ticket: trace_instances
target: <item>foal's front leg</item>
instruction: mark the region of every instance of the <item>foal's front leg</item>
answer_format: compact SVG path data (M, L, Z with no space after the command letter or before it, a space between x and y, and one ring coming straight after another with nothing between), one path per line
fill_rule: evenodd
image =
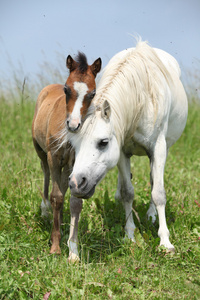
M69 257L68 259L70 262L74 262L79 260L78 249L78 224L79 218L82 208L82 199L77 198L73 196L71 196L70 201L70 209L71 215L70 228L70 232L68 241L69 253Z
M130 159L125 156L123 152L121 152L120 157L118 164L119 175L118 176L118 184L117 191L115 197L117 199L121 201L122 201L125 210L126 220L125 231L127 235L131 240L135 241L134 236L135 225L133 220L132 211L132 205L134 197L134 189L131 182L130 161Z
M48 153L48 164L49 166L52 179L52 186L53 184L52 191L50 197L50 201L52 206L53 214L53 228L51 236L52 244L50 251L51 255L53 253L61 254L60 244L59 246L61 237L60 230L61 219L60 217L64 199L63 194L61 191L61 168L59 162L57 161L57 157L52 156L51 153Z
M159 226L158 235L160 238L160 246L165 246L169 251L174 251L174 246L170 243L169 238L169 231L167 227L165 212L166 200L166 196L164 186L164 169L167 156L167 147L165 138L163 135L158 138L154 150L150 159L151 163L151 181L152 191L151 195L152 199L151 202L150 207L147 214L151 217L151 210L154 209L154 204L157 210L159 221Z
M70 232L68 241L69 253L68 261L70 262L74 262L79 260L78 249L78 224L79 218L82 208L82 199L77 198L73 196L71 196L70 201L70 211L71 215L70 228ZM61 177L61 190L64 198L64 196L68 187L68 179L69 175L71 172L74 162L74 156L72 152L71 151L70 156L68 162L64 167L63 170ZM61 222L62 220L62 210L61 212Z

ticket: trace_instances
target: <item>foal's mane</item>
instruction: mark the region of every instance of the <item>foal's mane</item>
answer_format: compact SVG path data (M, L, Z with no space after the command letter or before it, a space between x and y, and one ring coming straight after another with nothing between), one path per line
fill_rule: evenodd
M78 54L75 59L78 64L78 69L81 73L85 73L87 71L88 67L87 58L85 54L81 52L78 52Z

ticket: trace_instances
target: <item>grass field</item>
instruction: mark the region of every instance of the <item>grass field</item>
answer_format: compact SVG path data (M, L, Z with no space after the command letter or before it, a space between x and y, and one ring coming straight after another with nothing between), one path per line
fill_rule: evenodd
M134 213L135 222L137 226L136 235L136 244L124 239L124 231L125 219L121 204L114 200L117 178L117 169L112 170L98 187L94 196L90 199L85 201L79 225L79 239L80 263L74 265L67 262L68 254L67 241L69 233L70 212L67 193L64 210L64 223L62 227L61 256L49 255L50 245L51 225L40 217L40 207L41 197L38 187L42 188L43 178L39 161L33 148L31 136L31 125L34 108L34 103L30 101L10 102L2 98L0 102L0 153L1 157L0 170L0 299L177 299L200 299L200 191L200 106L194 104L190 106L187 126L180 140L171 148L166 165L165 176L165 186L168 200L166 209L168 226L171 234L171 241L175 246L177 252L173 255L167 255L162 249L158 248L159 242L157 235L158 223L154 226L145 218L150 198L149 169L148 158L133 157L131 164L135 194L134 208L138 215Z

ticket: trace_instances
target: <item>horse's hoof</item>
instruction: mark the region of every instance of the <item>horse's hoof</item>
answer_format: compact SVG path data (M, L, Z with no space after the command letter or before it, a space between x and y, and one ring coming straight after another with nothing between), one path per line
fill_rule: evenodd
M78 256L74 253L70 253L68 258L68 262L71 263L78 263L80 260Z
M171 254L175 254L175 248L174 247L172 248L167 248L166 250L166 254L170 253Z
M61 250L59 245L52 245L50 250L50 254L59 254L60 255L61 254Z
M175 249L172 245L172 247L167 247L163 245L160 245L159 248L159 250L164 252L166 254L173 254L171 255L175 254Z

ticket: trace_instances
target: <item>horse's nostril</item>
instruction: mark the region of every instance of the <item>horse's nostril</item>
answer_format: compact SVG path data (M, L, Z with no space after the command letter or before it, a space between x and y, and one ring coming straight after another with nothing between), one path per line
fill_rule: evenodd
M76 192L84 190L86 187L87 189L87 183L88 185L87 179L86 177L80 174L75 177L73 174L73 176L69 176L69 186L71 190L71 191Z
M86 177L82 177L81 181L78 187L81 188L85 187L87 184L87 182Z
M69 186L70 189L72 189L76 187L75 183L72 181L70 181Z

